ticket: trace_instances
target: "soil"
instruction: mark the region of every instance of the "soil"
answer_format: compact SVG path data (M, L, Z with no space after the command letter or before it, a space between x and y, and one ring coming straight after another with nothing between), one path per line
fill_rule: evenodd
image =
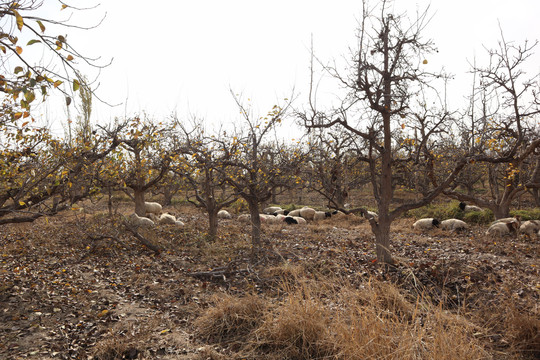
M310 276L335 276L347 279L354 286L373 278L394 283L411 298L418 296L427 297L451 311L459 312L489 328L489 318L483 311L511 306L532 317L537 317L540 294L540 243L538 239L507 237L502 239L486 237L486 226L474 226L464 232L448 232L437 229L424 233L414 231L411 226L415 219L403 218L392 225L392 250L397 264L388 268L376 263L374 240L368 223L360 218L331 218L316 224L300 225L264 225L262 251L253 259L249 225L230 220L220 220L217 240L211 241L206 237L206 217L191 208L173 207L166 210L180 218L187 226L162 225L152 230L140 230L140 234L163 250L158 254L149 249L123 228L121 215L110 217L105 210L96 206L86 214L70 210L52 218L42 218L30 224L13 224L0 227L0 359L199 359L210 345L197 338L193 323L212 303L212 296L226 293L234 295L257 294L270 298L276 296L284 274L283 265L303 267ZM494 326L484 340L494 354L511 346L511 336ZM216 346L214 350L226 353L227 349ZM128 208L119 211L127 214Z

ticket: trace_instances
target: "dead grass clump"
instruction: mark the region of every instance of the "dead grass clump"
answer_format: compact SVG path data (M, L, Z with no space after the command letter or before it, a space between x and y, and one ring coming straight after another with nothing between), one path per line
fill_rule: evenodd
M310 359L333 358L337 355L332 339L331 326L331 315L326 307L315 298L306 298L306 293L302 291L291 295L272 312L267 315L263 324L254 334L253 344L256 349L265 353L265 358L282 359Z
M245 340L246 336L260 325L267 308L267 303L263 300L256 296L252 295L241 298L234 297L227 294L222 294L215 298L216 305L208 310L200 317L196 320L195 325L199 336L205 341L211 343L218 343Z
M99 360L109 360L132 359L136 359L138 355L139 351L133 346L130 343L125 337L119 336L111 336L98 343L95 348L94 359Z

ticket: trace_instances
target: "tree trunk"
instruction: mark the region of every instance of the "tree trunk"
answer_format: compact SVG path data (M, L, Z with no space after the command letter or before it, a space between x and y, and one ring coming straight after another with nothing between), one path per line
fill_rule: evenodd
M109 216L113 217L112 204L112 188L110 187L108 187L108 201L107 205L108 205Z
M217 211L218 212L216 208L215 208L208 211L209 219L209 236L210 240L214 241L217 235L218 223Z
M504 204L499 204L501 205L495 205L492 209L493 212L496 219L499 219L509 217L509 206Z
M375 235L376 243L376 249L377 259L378 263L383 264L392 264L393 262L390 249L390 226L391 222L388 216L382 216L379 213L379 223L374 226L372 224L372 229Z
M250 199L245 199L247 200L250 213L252 229L252 251L256 253L259 249L261 244L261 221L259 213L258 203Z
M145 208L144 191L139 189L133 189L134 191L135 211L135 213L139 216L145 216L146 214Z

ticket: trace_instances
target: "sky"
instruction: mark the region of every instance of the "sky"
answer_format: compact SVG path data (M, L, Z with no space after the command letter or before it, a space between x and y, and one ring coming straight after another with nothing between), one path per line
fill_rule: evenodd
M264 115L275 104L290 96L294 88L296 99L293 105L300 107L307 102L311 41L318 58L324 63L344 58L356 44L356 30L361 12L361 2L344 0L328 1L280 0L268 1L228 0L201 0L197 1L169 0L154 2L143 0L105 0L96 9L74 14L72 19L84 25L95 25L103 15L105 20L96 28L84 31L68 31L68 42L88 57L100 57L103 64L112 59L112 64L100 72L97 94L104 102L117 105L113 107L94 99L92 122L106 123L117 117L123 118L145 113L150 118L161 121L175 112L181 118L195 116L212 124L239 122L239 112L230 91L239 94L254 107L254 115ZM438 71L442 68L456 76L451 85L451 107L464 108L464 98L470 90L471 76L468 72L472 59L481 64L486 60L484 47L495 48L500 37L500 25L507 41L523 42L540 39L538 20L540 0L431 0L395 0L396 12L406 12L412 18L429 4L433 18L424 32L424 37L433 39L439 51L428 59L428 70ZM318 95L323 100L334 101L337 95L330 79L318 73L318 79L323 78ZM49 106L42 112L55 123L65 118L65 111L58 113ZM540 47L531 63L530 74L540 72ZM82 3L72 1L73 6Z

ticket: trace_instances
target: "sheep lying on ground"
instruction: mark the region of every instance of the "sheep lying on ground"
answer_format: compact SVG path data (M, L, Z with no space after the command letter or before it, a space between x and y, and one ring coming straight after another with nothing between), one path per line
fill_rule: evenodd
M365 212L363 211L360 212L360 216L365 218L369 220L370 218L374 218L375 222L377 222L379 221L378 214L372 211L366 210Z
M483 210L483 209L477 206L473 205L467 205L463 202L462 201L459 205L459 207L462 211L466 212L473 211L477 211L482 212Z
M467 229L469 225L465 222L461 220L457 219L446 219L448 220L443 220L440 225L443 230L455 230L453 231Z
M538 237L538 233L540 230L540 220L530 220L522 223L519 229L519 232L531 238L536 234Z
M300 210L300 216L305 219L308 220L313 220L316 212L313 208L305 207L301 209Z
M298 209L290 211L287 215L292 217L296 216L300 216L300 210L302 209Z
M176 223L176 219L173 215L165 213L164 213L159 217L158 222L160 224L174 224Z
M497 235L501 236L517 232L518 226L517 222L508 222L510 223L502 222L496 222L489 227L485 234L488 235Z
M128 217L130 222L133 226L147 228L152 227L156 224L150 219L145 217L141 217L134 213Z
M498 219L494 221L489 225L492 225L498 223L512 223L514 222L518 224L518 229L520 225L521 227L521 216L517 215L518 216L505 218Z
M158 215L162 212L162 207L159 203L155 202L145 202L145 211L148 215L148 213L152 213Z
M242 214L238 216L237 220L240 222L249 222L251 217L250 218L250 214Z
M332 214L331 212L317 211L316 211L314 215L314 216L313 220L316 221L323 220L332 216Z
M263 210L263 214L273 215L274 213L284 210L280 207L275 206L273 207L268 207Z
M232 217L230 213L226 210L222 209L217 213L217 217L221 219L231 219Z
M417 221L413 224L413 228L416 230L428 230L433 228L434 227L439 227L440 223L438 219L430 218L425 218Z

